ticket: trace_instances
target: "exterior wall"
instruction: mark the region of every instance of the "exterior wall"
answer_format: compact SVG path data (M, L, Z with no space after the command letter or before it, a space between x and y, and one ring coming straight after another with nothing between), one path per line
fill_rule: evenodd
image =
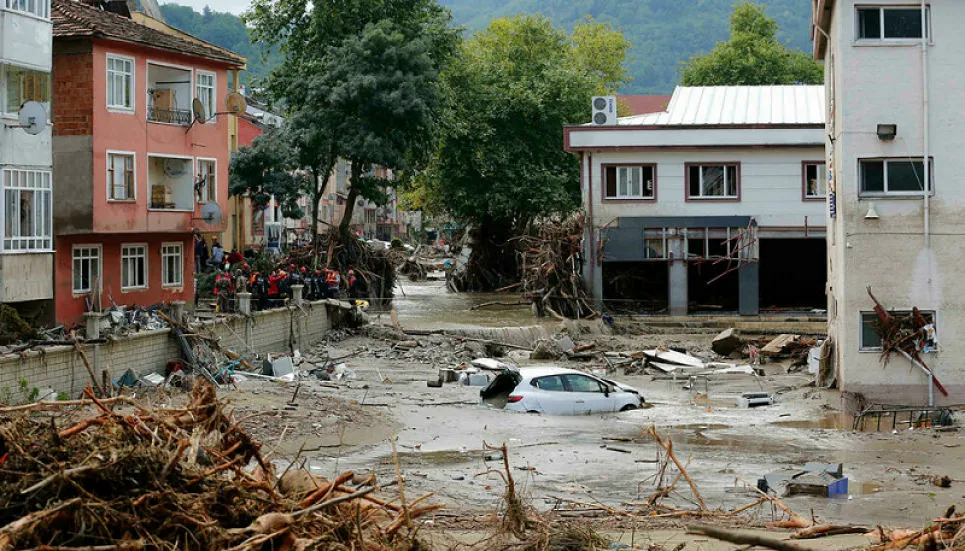
M304 311L283 309L255 312L251 321L241 317L206 323L206 330L219 338L222 345L239 352L250 350L257 354L289 352L289 339L293 330L295 346L303 350L321 339L325 332L332 328L332 320L325 302L321 301L305 306ZM12 393L15 398L20 378L25 379L30 387L47 388L76 397L89 383L89 376L82 360L72 347L49 347L42 353L35 351L0 357L0 394ZM97 375L106 370L115 381L128 369L133 369L140 375L163 371L168 361L180 359L180 347L167 328L154 331L145 331L129 336L118 336L108 344L87 346L87 353Z
M101 309L111 307L111 301L119 305L151 305L159 302L177 300L194 301L194 259L191 235L183 233L167 234L146 233L138 235L103 235L97 234L58 236L55 241L56 253L55 295L56 299L56 315L59 322L78 324L83 323L83 314L88 309L85 302L90 293L74 294L72 284L72 255L74 245L101 245ZM127 291L121 289L121 264L120 257L122 244L147 244L147 288ZM182 243L184 259L181 287L161 287L161 243L178 242Z
M147 122L147 96L148 60L191 69L192 97L196 69L216 73L216 103L221 105L228 90L227 70L223 65L167 52L134 46L125 43L97 40L94 44L93 58L94 80L94 170L93 203L94 231L106 233L129 232L188 232L197 227L203 232L223 232L225 221L211 227L200 220L200 205L195 202L193 212L151 210L148 176L148 154L211 158L217 159L217 201L226 211L229 155L227 135L228 131L226 116L217 117L214 122L193 125L190 129L178 125ZM134 113L107 110L106 105L106 57L108 53L135 57L135 72ZM135 171L136 201L132 203L107 203L107 154L109 150L135 153ZM178 108L190 108L190 98L179 98Z
M600 152L592 154L584 185L584 205L587 199L592 200L593 226L598 227L613 223L617 217L648 216L755 216L760 227L804 227L806 217L811 228L824 230L824 203L803 200L803 161L822 161L825 155L822 147L806 148L680 150L637 152ZM739 200L686 200L686 163L740 162L740 181ZM655 191L656 200L647 202L603 200L603 164L656 164Z
M238 117L238 142L239 146L246 146L250 147L257 136L263 134L263 130L255 124L244 118Z
M828 128L836 140L829 146L834 162L837 197L830 251L832 334L836 343L836 358L843 390L863 393L871 401L905 404L928 403L927 377L899 356L882 368L878 352L859 352L859 313L871 311L873 305L865 290L868 285L887 309L903 310L915 307L936 312L939 352L922 356L951 394L948 398L935 391L936 404L952 404L965 402L965 367L961 362L965 349L965 284L959 275L965 265L965 253L960 244L965 232L965 196L959 176L965 168L961 153L965 140L965 115L958 99L965 88L965 77L960 70L965 52L959 29L965 18L965 4L952 0L934 0L930 3L933 38L928 53L930 120L930 152L934 165L934 194L930 202L930 238L925 238L925 214L923 198L866 198L858 196L858 159L870 157L923 157L924 130L922 80L922 58L920 41L898 45L854 45L854 2L838 0L829 27L831 39L826 58L826 74L834 79L834 112ZM898 137L892 142L878 141L875 132L878 123L898 123ZM881 217L875 221L864 218L872 204ZM875 4L905 4L891 0L882 0Z
M15 66L50 73L52 64L52 25L49 19L43 19L0 7L0 65ZM48 300L53 298L52 275L53 253L44 251L18 252L4 252L0 243L0 302L17 304L29 301ZM2 169L11 168L50 171L52 164L52 145L51 126L46 120L43 129L38 135L31 135L21 128L8 128L7 125L19 125L17 113L4 113L0 118L0 185L3 184ZM3 214L6 210L5 193L0 192L0 238L4 230ZM0 77L0 89L7 89L8 83ZM5 111L6 105L0 105L0 113Z

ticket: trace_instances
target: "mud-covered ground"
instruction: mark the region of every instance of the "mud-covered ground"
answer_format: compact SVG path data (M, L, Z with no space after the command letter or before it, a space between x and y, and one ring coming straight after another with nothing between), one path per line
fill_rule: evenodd
M850 420L838 412L839 393L812 387L810 376L773 369L768 377L735 376L710 382L708 388L686 389L683 382L654 381L650 375L612 376L643 391L652 408L600 416L560 417L512 413L480 405L479 388L447 384L440 388L427 387L426 380L436 380L439 369L464 361L479 351L476 345L437 335L416 337L402 348L389 331L369 330L363 333L338 332L305 354L304 367L321 363L325 357L344 357L352 377L338 382L304 381L286 384L250 379L228 393L239 414L281 466L296 458L326 477L350 468L358 473L373 471L383 480L395 479L395 466L389 438L394 437L408 493L434 492L450 514L492 513L503 490L501 479L485 471L501 467L501 461L487 461L482 443L507 444L513 473L535 506L545 510L570 500L625 507L652 493L658 447L645 434L650 426L673 439L674 447L710 508L732 509L756 498L744 485L773 470L810 461L842 462L851 487L847 498L789 497L784 501L796 511L829 521L900 526L919 526L965 498L965 440L960 433L925 430L853 434ZM398 321L408 330L533 323L524 308L496 312L468 309L491 298L445 294L440 288L427 284L406 287L406 296L397 301ZM696 354L708 354L713 331L684 330L674 333L596 337L608 349L637 350L667 343L684 347ZM735 408L735 396L760 389L776 395L776 405L750 410ZM948 475L953 481L950 488L939 488L922 479L922 475ZM601 358L583 362L542 362L571 367L601 367ZM668 501L683 508L691 494L681 485L679 494ZM770 508L761 511L761 521L770 520ZM584 337L576 343L591 342L594 337ZM375 322L389 323L388 314Z

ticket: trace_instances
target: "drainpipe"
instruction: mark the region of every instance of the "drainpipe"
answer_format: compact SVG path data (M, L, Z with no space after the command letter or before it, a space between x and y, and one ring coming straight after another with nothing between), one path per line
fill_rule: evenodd
M921 46L922 86L923 100L922 105L923 127L923 149L924 195L923 201L924 215L924 237L926 249L930 248L930 187L929 112L928 63L928 54L927 9L926 0L921 0L921 15L922 33Z
M594 199L593 192L593 177L592 154L581 153L581 169L586 171L587 190L588 222L589 253L586 260L590 262L590 269L589 271L590 279L589 283L592 288L595 283L596 259L596 247L593 203ZM595 288L591 291L595 295L596 290ZM600 291L602 297L602 288Z

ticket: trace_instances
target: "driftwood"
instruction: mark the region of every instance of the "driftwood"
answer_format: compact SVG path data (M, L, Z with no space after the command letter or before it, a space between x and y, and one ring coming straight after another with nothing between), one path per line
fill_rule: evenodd
M764 547L778 551L811 551L812 548L802 546L775 538L751 533L732 531L727 529L703 525L691 525L687 527L687 533L692 534L703 535L712 538L740 545L759 546Z

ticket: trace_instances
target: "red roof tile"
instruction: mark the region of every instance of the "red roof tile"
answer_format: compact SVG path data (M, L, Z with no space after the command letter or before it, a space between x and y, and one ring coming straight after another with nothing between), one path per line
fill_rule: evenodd
M629 115L639 115L658 112L665 111L672 97L671 95L618 95L618 101L628 107L629 111Z
M246 62L245 58L225 49L212 45L192 41L145 26L119 14L113 13L77 0L53 0L52 5L53 34L55 38L84 37L112 39L185 54L235 65L242 65Z

